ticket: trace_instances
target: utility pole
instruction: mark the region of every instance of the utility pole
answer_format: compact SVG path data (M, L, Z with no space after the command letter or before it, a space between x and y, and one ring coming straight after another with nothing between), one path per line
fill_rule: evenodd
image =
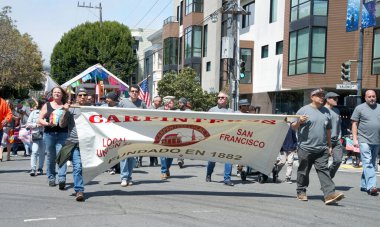
M239 92L239 78L240 78L239 74L240 52L240 47L239 43L240 39L239 32L238 15L247 15L251 14L240 7L240 0L230 0L228 4L227 8L224 13L232 15L232 33L234 41L233 50L233 58L231 63L230 80L230 91L232 96L230 105L233 110L236 111L238 110Z
M100 26L102 23L102 6L100 2L99 5L100 6L91 6L91 1L87 7L85 4L85 3L84 1L82 6L81 4L80 6L79 1L78 2L77 7L90 8L100 9L99 10L99 16Z

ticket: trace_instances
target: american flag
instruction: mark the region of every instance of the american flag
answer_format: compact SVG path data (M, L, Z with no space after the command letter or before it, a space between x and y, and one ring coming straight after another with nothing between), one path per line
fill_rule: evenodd
M151 100L149 91L149 87L148 78L146 78L140 83L139 88L140 86L140 91L139 96L138 98L144 101L148 108L151 104Z

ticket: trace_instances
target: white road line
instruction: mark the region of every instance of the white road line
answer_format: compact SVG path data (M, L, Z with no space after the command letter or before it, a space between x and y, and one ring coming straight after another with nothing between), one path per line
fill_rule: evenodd
M25 219L24 222L30 222L41 221L52 220L56 220L56 217L53 217L49 218L43 218L29 219Z

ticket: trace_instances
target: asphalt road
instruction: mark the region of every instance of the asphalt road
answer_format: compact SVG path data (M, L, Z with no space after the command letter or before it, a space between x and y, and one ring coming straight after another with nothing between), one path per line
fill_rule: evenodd
M33 177L29 176L30 161L28 157L14 157L12 161L0 163L0 199L1 203L0 226L161 226L344 226L378 226L380 222L379 209L379 197L373 197L359 191L360 170L345 167L338 172L335 181L337 190L343 191L347 197L337 205L325 206L316 172L312 169L309 191L308 189L309 202L298 201L295 196L296 184L278 183L259 184L254 176L249 176L247 183L242 183L239 177L233 176L234 187L223 185L223 164L217 163L211 183L205 182L206 162L194 160L185 160L185 168L181 169L176 165L171 166L172 177L165 181L160 181L160 167L147 167L149 159L144 157L143 167L135 169L133 176L134 185L123 188L120 185L119 175L111 175L104 173L94 179L90 184L85 187L86 202L76 202L73 194L72 175L68 175L67 184L67 190L61 191L56 187L48 187L46 175ZM280 178L284 178L284 172L280 172Z

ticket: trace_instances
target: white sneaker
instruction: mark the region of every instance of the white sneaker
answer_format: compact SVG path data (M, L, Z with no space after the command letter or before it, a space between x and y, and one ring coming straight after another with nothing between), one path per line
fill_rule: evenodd
M130 186L134 185L133 184L133 182L131 181L127 181L127 185Z
M121 187L126 187L128 185L127 180L123 179L121 182Z

